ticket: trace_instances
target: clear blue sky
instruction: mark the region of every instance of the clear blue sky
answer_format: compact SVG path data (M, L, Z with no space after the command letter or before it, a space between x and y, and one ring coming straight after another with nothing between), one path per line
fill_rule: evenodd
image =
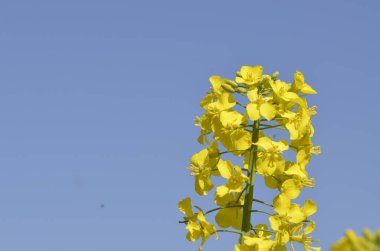
M316 178L316 189L305 191L305 196L313 198L319 206L316 235L325 249L350 227L360 231L363 227L380 228L379 157L380 121L378 100L380 91L379 48L380 2L376 0L296 1L131 1L13 1L1 0L0 8L0 250L13 251L99 251L196 250L197 246L186 241L184 226L176 223L181 216L176 207L178 200L193 194L193 180L186 171L190 156L201 148L195 141L198 131L193 125L193 118L201 113L198 103L209 87L208 76L217 74L231 78L241 65L263 65L266 72L280 71L283 79L290 81L295 70L303 71L307 81L320 93L309 102L318 105L318 115L314 121L316 132L314 142L322 146L323 154L313 159L310 168L311 175ZM206 243L205 250L232 251L237 236L221 235L219 240ZM269 193L257 188L257 195L268 197ZM207 205L207 199L197 199L198 205Z

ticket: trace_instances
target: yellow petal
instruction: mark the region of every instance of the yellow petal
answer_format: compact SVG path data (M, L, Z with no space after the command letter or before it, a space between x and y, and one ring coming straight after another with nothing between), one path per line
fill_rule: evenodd
M258 88L253 88L253 89L248 91L247 94L248 99L252 102L256 102L259 98L258 92Z
M288 211L290 208L291 203L289 199L285 196L280 194L274 198L273 205L274 205L274 209L277 213L281 215L285 215Z
M222 197L226 195L229 191L228 187L227 187L224 185L217 187L216 192L217 196Z
M202 196L203 196L207 195L207 191L205 191L204 187L204 183L203 181L199 179L199 175L197 176L195 176L195 189L198 194Z
M279 141L277 145L279 150L282 152L283 151L288 150L289 146L288 147L288 142L284 139L283 139Z
M272 120L276 115L276 111L275 107L271 104L267 102L262 104L261 104L260 108L260 112L262 116L266 118L268 120Z
M304 233L305 235L309 234L313 232L315 228L315 223L314 221L312 222L304 229Z
M264 176L265 185L270 188L273 189L279 188L278 187L279 182L274 177L270 176Z
M268 137L260 137L256 144L257 145L265 150L267 150L271 148L273 148L273 141Z
M270 216L269 219L270 225L272 229L278 231L281 225L281 221L277 215L273 216Z
M190 162L192 163L190 164L197 167L201 167L205 165L207 161L208 155L208 150L206 149L201 150L203 151L198 152L198 153L193 155Z
M232 176L233 172L233 167L231 162L229 161L220 160L217 166L218 169L220 173L223 178L228 179Z
M294 199L298 197L303 187L301 182L295 179L289 179L285 181L284 181L282 185L280 190L282 194L283 194L290 199Z
M188 232L187 236L186 236L189 241L195 242L201 235L201 226L199 224L192 221L189 221L187 225L186 226L186 230L187 228Z
M251 104L253 103L249 104L248 103L247 107L246 107L249 118L253 121L258 120L260 117L260 112L259 108L257 104Z
M192 198L188 197L182 200L178 203L178 209L188 217L194 216L193 215L193 213L191 203L191 199Z
M305 202L303 207L302 210L304 213L306 217L308 217L312 215L317 212L317 205L312 200L308 199Z
M287 101L291 101L296 102L301 98L295 93L291 92L287 92L283 94L282 98Z
M317 94L317 92L309 85L305 83L304 84L301 89L301 93L302 92L306 94Z
M305 215L301 209L298 204L291 204L291 206L288 212L289 221L296 224L301 222L305 220L307 220L306 219Z
M214 91L219 91L221 88L221 86L223 82L221 77L219 76L211 76L209 79L209 80L211 83Z
M232 149L227 149L233 151L232 153L235 155L240 155L243 153L236 150L239 150L244 151L250 148L252 143L252 137L251 133L243 129L239 129L234 131L230 134L231 145Z
M231 208L232 211L233 209L232 222L232 227L238 230L242 229L241 228L243 215L243 211L239 208Z
M223 228L227 228L231 226L232 224L232 220L231 216L230 210L229 211L227 207L227 209L223 209L219 210L219 211L215 216L215 220L219 227Z
M204 109L206 110L208 105L214 102L214 95L211 93L208 94L204 97L200 103L200 106Z
M228 93L223 93L220 97L217 103L217 104L216 108L220 111L227 110L235 106L236 102L235 98L230 94Z

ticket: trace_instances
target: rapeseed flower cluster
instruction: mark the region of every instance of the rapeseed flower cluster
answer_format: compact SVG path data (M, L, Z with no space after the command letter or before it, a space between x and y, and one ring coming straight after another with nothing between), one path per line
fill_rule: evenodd
M380 230L376 232L372 232L368 229L364 229L363 234L363 236L357 236L353 230L347 230L345 236L331 247L331 251L380 251Z
M278 79L278 72L271 75L263 74L263 66L243 66L236 74L236 78L232 80L216 76L210 77L211 88L199 105L205 110L203 115L196 118L196 126L200 127L199 143L205 146L203 150L193 155L188 169L191 176L194 176L194 189L199 196L206 196L213 192L213 199L218 208L206 211L197 206L193 207L189 197L179 201L178 208L184 215L184 220L179 222L186 224L188 241L201 240L199 251L212 234L217 240L219 232L229 232L239 234L239 239L234 251L262 251L295 249L293 243L300 243L305 251L321 249L314 246L316 241L310 235L315 227L315 222L309 218L317 211L317 205L309 198L301 205L295 202L303 189L314 187L314 179L308 176L307 166L312 156L320 154L320 147L313 145L312 138L314 134L312 118L316 113L316 106L309 107L305 96L318 93L305 82L304 75L297 71L292 82L288 83ZM276 189L278 193L270 204L254 198L254 189L255 175L263 175L266 186L270 189ZM267 224L251 223L251 213L263 213L269 216ZM272 134L274 130L287 131L288 138L275 140ZM254 202L268 206L271 212L258 210L253 207ZM229 154L242 159L239 166L226 158ZM283 156L286 151L295 152L293 160L288 160ZM223 184L216 187L213 180L221 178ZM208 219L215 212L215 224L210 223ZM197 212L192 212L195 207Z

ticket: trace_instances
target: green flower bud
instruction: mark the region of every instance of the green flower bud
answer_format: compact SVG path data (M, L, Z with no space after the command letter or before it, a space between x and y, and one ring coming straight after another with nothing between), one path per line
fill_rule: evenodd
M242 87L238 87L237 90L238 93L244 94L248 91L246 89Z
M238 87L238 84L236 82L226 79L225 82L227 84L234 88Z
M224 90L228 92L234 93L235 92L234 87L233 89L230 85L222 83L224 84L221 85Z
M272 77L273 80L276 80L278 78L279 74L278 70L277 72L274 72L271 77Z
M267 74L266 76L262 78L262 82L261 82L264 87L268 84L269 84L269 77Z

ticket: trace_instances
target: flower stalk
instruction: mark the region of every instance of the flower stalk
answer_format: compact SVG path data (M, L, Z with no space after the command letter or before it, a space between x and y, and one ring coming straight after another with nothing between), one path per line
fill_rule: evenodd
M244 205L243 209L242 228L241 227L242 232L246 233L250 231L251 227L251 212L253 203L254 185L256 168L257 152L257 145L253 144L250 152L249 161L249 173L248 188L246 192ZM259 135L260 120L258 120L254 122L253 128L252 139L252 143L257 143Z

